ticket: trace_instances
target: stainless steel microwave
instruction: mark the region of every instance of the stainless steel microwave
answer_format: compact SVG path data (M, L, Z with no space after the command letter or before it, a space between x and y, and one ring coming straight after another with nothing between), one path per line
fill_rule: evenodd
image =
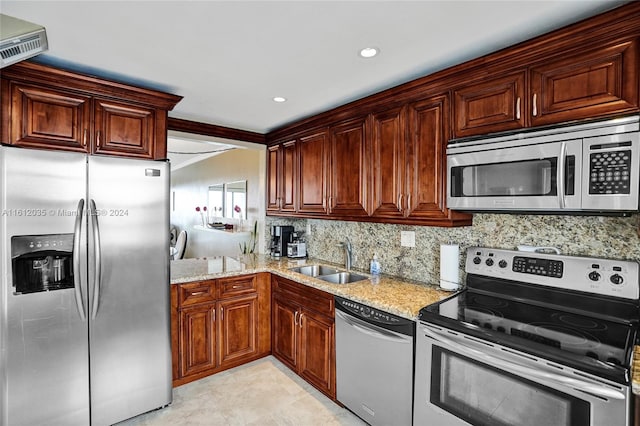
M543 129L533 129L527 132L483 138L452 140L447 147L447 206L454 210L510 212L595 214L602 213L624 214L639 211L640 149L639 115L603 121Z

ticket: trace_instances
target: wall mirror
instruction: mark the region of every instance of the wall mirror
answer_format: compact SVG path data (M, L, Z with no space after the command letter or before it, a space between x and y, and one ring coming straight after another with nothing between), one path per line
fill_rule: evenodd
M224 183L208 186L208 219L209 223L218 221L222 218L246 219L247 199L247 180Z
M224 184L220 184L214 185L209 186L208 191L208 212L209 222L216 221L212 219L223 217L224 211Z
M247 199L247 183L246 179L241 181L231 182L225 184L225 193L226 197L225 204L225 217L240 219L246 219Z

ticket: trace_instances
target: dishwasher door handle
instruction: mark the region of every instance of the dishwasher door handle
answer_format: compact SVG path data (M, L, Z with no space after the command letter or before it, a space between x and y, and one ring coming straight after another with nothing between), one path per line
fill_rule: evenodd
M413 336L408 336L396 333L373 325L337 310L335 312L336 317L342 320L348 325L354 329L362 333L378 339L386 340L398 343L413 344Z

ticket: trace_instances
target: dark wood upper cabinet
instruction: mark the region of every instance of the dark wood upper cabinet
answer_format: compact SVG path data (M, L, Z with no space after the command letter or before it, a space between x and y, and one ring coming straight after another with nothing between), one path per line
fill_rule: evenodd
M453 93L454 104L453 109L453 129L455 137L462 137L479 134L522 128L526 126L526 94L525 89L526 69L519 72L495 78L484 79L480 82L455 89Z
M371 138L369 147L371 158L371 169L372 217L381 218L400 218L404 217L403 202L407 194L405 189L406 177L406 161L405 156L406 134L406 107L397 107L389 110L372 114L371 121Z
M295 212L297 209L297 192L298 158L297 145L295 139L275 146L269 147L267 153L268 158L267 163L267 211L276 213L281 212Z
M407 168L408 184L408 194L405 207L408 217L417 218L439 218L446 217L445 196L445 190L446 162L445 149L449 136L448 132L449 126L449 102L447 94L430 98L410 104L408 109L409 135Z
M575 55L545 62L531 68L531 125L535 126L596 117L616 113L634 112L638 110L638 81L639 77L638 40L634 39L605 46Z
M323 130L304 136L299 139L299 152L298 197L298 212L303 213L326 214L328 210L328 202L327 197L328 183L329 147L327 131Z
M367 216L367 191L369 178L368 173L369 163L367 146L366 117L344 122L332 127L330 131L330 189L328 194L329 214L356 216Z
M7 81L6 87L10 87L10 94L3 94L3 103L10 102L11 119L9 127L10 135L7 140L15 145L30 148L54 148L82 152L89 152L89 131L91 120L91 97L62 89L48 88L25 83L17 83L9 85Z
M182 97L101 79L26 61L3 69L1 80L1 101L0 132L3 142L30 148L51 149L147 159L166 159L167 114Z
M104 99L96 99L94 103L95 141L92 153L111 155L146 158L153 158L155 145L155 109L122 102L116 102Z

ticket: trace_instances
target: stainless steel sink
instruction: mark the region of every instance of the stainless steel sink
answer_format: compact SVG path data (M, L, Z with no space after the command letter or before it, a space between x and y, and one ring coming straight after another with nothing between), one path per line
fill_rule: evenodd
M349 272L339 272L333 274L318 276L319 279L336 284L344 284L365 280L369 277Z
M335 274L339 272L339 270L332 267L327 266L323 265L309 265L307 266L302 266L298 267L290 268L291 271L299 273L307 276L316 277L327 275Z

